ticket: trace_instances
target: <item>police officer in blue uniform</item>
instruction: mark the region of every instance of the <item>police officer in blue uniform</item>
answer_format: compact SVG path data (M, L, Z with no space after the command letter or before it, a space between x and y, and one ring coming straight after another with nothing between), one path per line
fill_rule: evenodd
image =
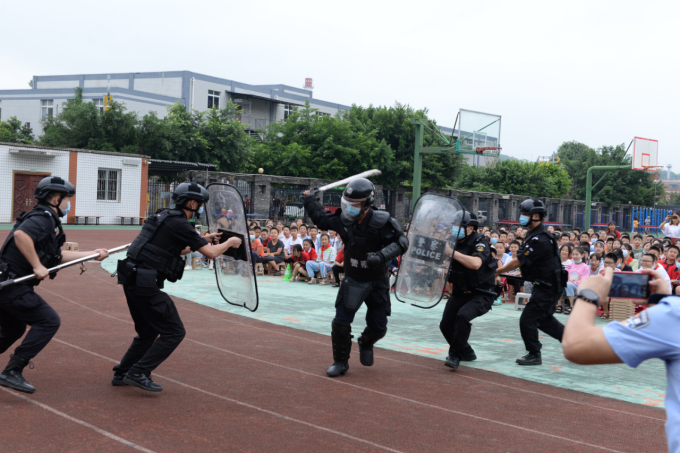
M361 365L373 366L373 345L385 336L387 329L387 318L391 313L388 267L391 261L408 250L408 241L396 220L387 212L372 207L375 191L373 184L365 178L358 178L350 182L345 188L341 201L341 208L333 214L327 213L316 197L308 195L309 191L305 192L304 204L306 212L319 229L336 231L345 246L345 277L341 284L335 304L336 314L333 320L331 334L334 362L325 373L332 377L344 375L348 371L351 346L351 324L361 304L365 302L367 308L366 321L367 325L358 341Z
M456 241L456 245L451 262L448 280L452 285L451 295L446 305L440 325L440 329L449 344L449 354L444 364L456 371L459 366L460 361L472 361L476 359L476 355L468 342L472 326L471 321L489 311L497 295L494 291L494 274L498 264L490 251L490 246L483 234L476 232L479 225L477 216L465 210L460 226L453 229L452 241Z
M19 347L16 348L6 367L0 374L0 385L29 393L35 392L35 388L23 378L23 370L36 355L46 346L60 327L60 317L53 308L33 290L46 277L54 278L56 273L48 273L49 268L96 253L101 254L96 260L102 260L109 256L105 248L92 251L60 251L65 239L60 219L70 211L70 198L75 195L75 186L60 177L52 176L42 179L36 188L34 196L39 201L31 211L22 213L0 250L0 281L35 274L35 278L12 285L0 290L0 354L6 352L25 332L28 324L31 328Z
M542 345L539 340L538 329L561 342L565 327L554 317L557 304L566 286L567 273L562 267L558 251L558 241L545 228L542 221L546 213L545 205L541 200L533 198L523 201L520 205L520 224L527 227L529 231L526 235L524 245L517 251L517 256L496 271L495 275L520 268L523 281L532 281L533 285L530 302L524 309L520 318L520 331L528 354L516 360L517 364L525 366L542 365L541 351Z
M209 192L199 184L186 182L179 185L171 196L176 208L161 210L147 219L143 228L128 250L126 259L118 262L118 272L119 282L123 287L130 313L135 325L136 337L118 365L114 367L113 386L132 385L151 392L161 392L163 388L151 379L151 373L178 347L185 335L185 330L174 302L162 289L166 279L173 283L182 278L185 264L181 256L197 250L210 259L215 259L231 247L238 247L242 241L234 236L223 243L212 245L207 244L219 238L221 234L217 233L201 237L189 222L209 199Z

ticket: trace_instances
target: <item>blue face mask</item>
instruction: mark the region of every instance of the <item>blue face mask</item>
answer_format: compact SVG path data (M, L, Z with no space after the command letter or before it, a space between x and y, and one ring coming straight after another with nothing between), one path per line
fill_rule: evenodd
M201 205L201 209L200 207L198 211L199 214L203 214L204 213L204 209Z
M250 239L252 242L255 238L255 235L250 235Z
M573 262L576 264L578 264L582 263L583 260L581 258L580 260Z
M491 238L491 243L495 244L499 241L498 240L497 238Z
M520 215L519 219L519 223L523 226L525 226L529 224L530 219L529 217L524 215Z
M358 217L361 211L360 208L358 208L351 206L348 205L345 210L348 216L355 217L355 218Z
M71 208L71 204L70 201L69 201L66 209L62 210L63 216L65 216L69 213Z
M621 266L622 265L618 264L616 266L617 269L621 268Z
M452 235L458 238L459 239L463 239L465 236L465 228L461 227L453 227L452 230Z

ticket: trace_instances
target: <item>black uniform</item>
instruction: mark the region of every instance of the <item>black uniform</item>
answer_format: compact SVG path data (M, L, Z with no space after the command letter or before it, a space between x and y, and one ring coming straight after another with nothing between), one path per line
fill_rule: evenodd
M334 214L326 213L323 207L315 197L309 195L304 201L306 211L314 223L322 230L335 230L344 243L344 268L345 278L341 284L335 304L336 314L332 324L332 333L335 362L347 362L351 345L351 324L361 304L365 302L367 307L366 320L367 327L358 341L361 350L371 349L370 360L361 359L364 365L372 365L372 345L383 337L387 330L387 318L391 313L389 277L388 267L391 260L406 251L408 242L397 222L386 212L369 208L365 217L361 223L350 221L342 216L340 209ZM370 268L368 264L369 253L380 253L385 257L382 265L376 268Z
M553 236L547 231L542 223L527 233L524 245L518 250L517 258L521 265L520 267L523 280L534 282L530 301L524 309L520 318L520 331L527 351L534 353L540 352L542 345L539 341L538 328L560 342L565 328L554 316L556 305L560 298L566 285L566 277L559 256L557 243Z
M182 210L166 210L151 217L145 224L142 231L129 248L126 260L119 261L118 268L119 283L123 284L127 302L137 334L120 364L114 367L115 374L143 374L147 376L165 360L174 351L184 338L186 332L173 301L167 294L161 291L165 279L175 281L182 278L184 262L180 255L181 251L188 246L195 251L206 245L207 241L198 235Z
M14 355L28 359L35 357L49 342L60 327L60 317L53 308L34 291L34 287L40 283L36 278L0 290L0 354L8 350L11 345L24 335L27 324L32 327L19 347L15 349ZM34 209L20 217L3 245L0 262L9 265L9 277L14 278L32 274L33 268L16 246L14 239L14 231L21 230L33 240L35 249L42 265L48 268L61 264L61 247L65 240L60 221L52 209L40 202ZM53 273L50 277L55 278Z
M468 342L471 331L471 321L489 311L496 296L493 292L494 284L494 274L498 264L491 254L488 241L481 233L475 232L461 240L457 242L456 251L467 256L478 257L482 260L482 266L477 270L468 269L456 260L452 259L448 280L452 285L452 293L446 305L440 325L440 329L449 344L449 357L456 356L460 359L474 359L474 353Z

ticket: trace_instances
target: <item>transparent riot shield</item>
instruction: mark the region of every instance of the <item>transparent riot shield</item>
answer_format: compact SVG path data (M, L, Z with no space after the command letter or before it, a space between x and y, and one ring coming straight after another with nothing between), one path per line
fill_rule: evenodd
M205 208L207 215L210 233L222 232L220 243L233 236L239 237L242 241L240 248L230 248L222 255L214 260L214 266L218 287L223 298L230 304L244 307L253 312L257 310L259 301L256 278L252 261L248 227L245 211L244 201L236 188L230 184L214 183L206 187L210 194L210 198Z
M424 194L417 200L407 234L409 242L409 249L402 257L398 271L395 287L395 296L401 302L424 308L431 308L437 305L442 299L456 242L452 237L452 230L459 227L462 219L463 209L457 199L435 194Z

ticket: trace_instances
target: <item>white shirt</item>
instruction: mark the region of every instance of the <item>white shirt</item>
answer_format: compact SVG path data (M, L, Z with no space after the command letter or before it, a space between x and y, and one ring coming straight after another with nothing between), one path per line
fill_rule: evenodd
M658 272L662 275L663 279L668 283L670 289L671 288L672 289L670 278L667 272L662 266L657 264L655 269L654 270ZM636 271L635 272L637 273L641 273L642 269L641 267Z
M674 226L676 225L672 225L669 221L663 229L663 233L667 236L673 238L680 238L680 225Z

